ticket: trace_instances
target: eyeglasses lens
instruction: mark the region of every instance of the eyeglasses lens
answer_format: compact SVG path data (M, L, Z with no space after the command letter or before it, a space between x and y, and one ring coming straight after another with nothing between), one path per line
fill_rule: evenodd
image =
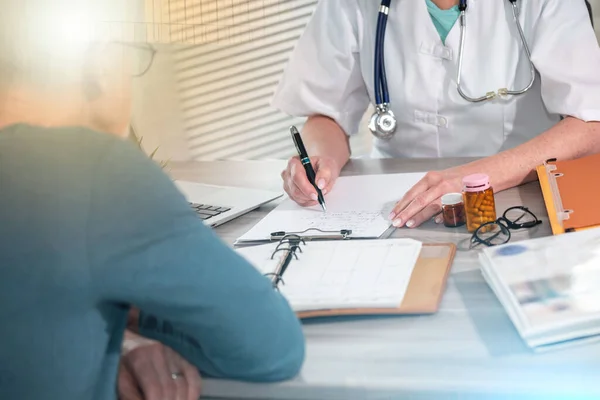
M497 245L503 244L507 242L509 238L509 234L508 230L504 225L494 222L495 223L490 223L480 227L476 233L478 239L492 246Z
M518 208L514 208L516 209L511 209L506 212L505 216L507 220L515 224L521 225L523 228L530 227L536 224L536 217L530 212L526 210Z
M132 61L132 72L131 70L133 76L141 76L147 72L152 62L153 54L152 50L148 48L132 48L131 51L133 60Z

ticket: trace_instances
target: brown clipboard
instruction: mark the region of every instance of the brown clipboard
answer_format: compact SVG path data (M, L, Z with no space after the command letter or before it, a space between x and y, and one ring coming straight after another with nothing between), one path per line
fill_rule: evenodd
M597 201L600 197L600 176L598 172L600 168L600 153L573 160L558 161L550 158L536 169L549 219L550 224L554 235L570 232L600 227L600 208Z
M456 253L456 245L452 243L441 243L437 244L423 244L418 258L412 273L408 287L402 302L397 308L363 308L341 309L329 309L299 312L296 315L301 319L307 319L321 317L381 315L401 315L432 314L437 312L445 290L449 273Z

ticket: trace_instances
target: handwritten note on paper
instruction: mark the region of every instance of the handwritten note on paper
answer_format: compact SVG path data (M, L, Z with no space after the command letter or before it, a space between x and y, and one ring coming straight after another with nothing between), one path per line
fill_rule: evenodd
M343 177L339 178L330 194L325 197L328 212L323 212L319 206L307 208L301 207L289 199L284 201L238 240L239 242L268 239L273 232L301 232L311 228L316 228L328 231L339 231L343 229L350 229L354 237L376 238L380 236L390 227L391 223L388 219L389 212L395 203L416 183L423 177L424 173L411 173L409 174L396 174ZM319 233L311 230L311 236Z
M389 223L385 220L380 212L346 211L348 212L328 213L320 213L312 215L304 215L298 219L301 224L309 228L316 228L327 231L338 231L341 229L349 229L353 231L354 236L369 236L376 235L381 229L385 230L389 227Z

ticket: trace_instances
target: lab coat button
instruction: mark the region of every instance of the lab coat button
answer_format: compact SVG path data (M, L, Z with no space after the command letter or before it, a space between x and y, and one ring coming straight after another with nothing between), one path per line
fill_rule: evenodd
M446 118L440 116L438 119L438 126L445 127L449 126L448 125L448 122Z
M436 56L443 59L450 60L452 59L452 53L451 48L441 45L437 45L434 52Z
M422 42L420 46L419 51L424 54L443 59L452 60L453 58L453 54L452 49L443 45L438 45L430 43Z
M415 110L414 115L415 122L425 122L427 118L427 113L417 110Z

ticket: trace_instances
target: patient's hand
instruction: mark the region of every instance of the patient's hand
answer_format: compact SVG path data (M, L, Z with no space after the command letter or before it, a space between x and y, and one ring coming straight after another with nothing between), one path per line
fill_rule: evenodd
M201 389L201 378L196 368L170 348L158 342L144 338L129 331L126 331L123 343L123 351L119 369L118 384L119 400L163 400L167 399L180 400L196 400L200 397Z

